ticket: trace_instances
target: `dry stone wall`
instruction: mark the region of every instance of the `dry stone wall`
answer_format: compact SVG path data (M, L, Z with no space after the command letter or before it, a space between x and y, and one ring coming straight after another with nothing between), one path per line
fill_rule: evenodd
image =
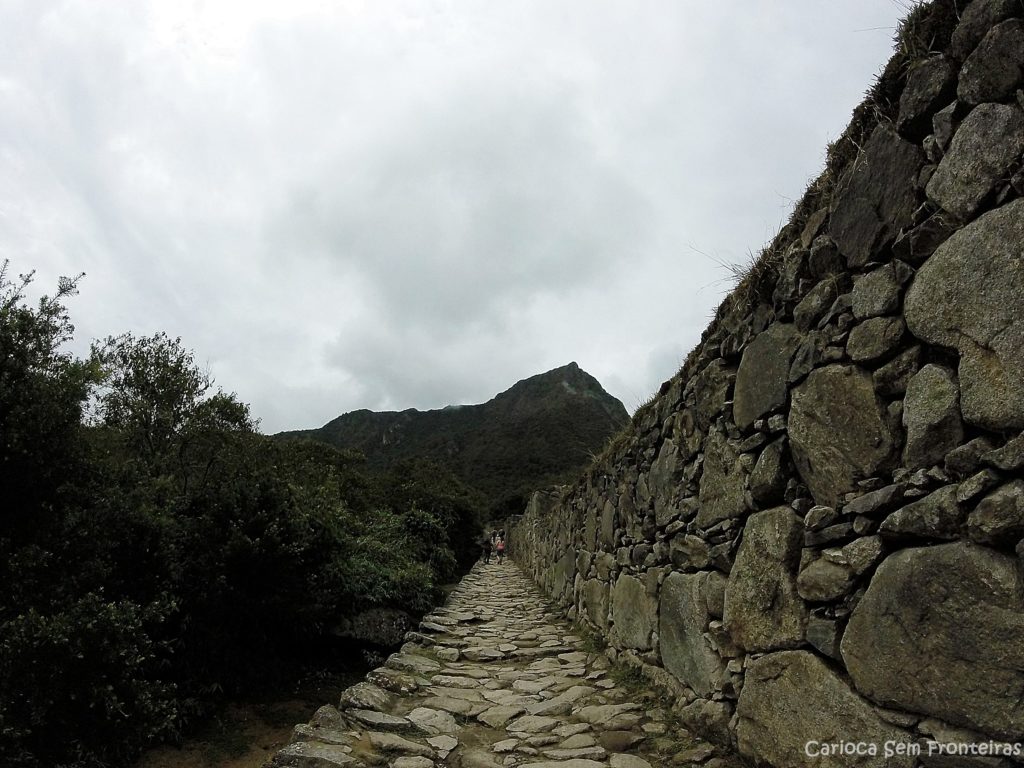
M881 765L876 756L807 756L806 742L1024 742L1024 248L1024 8L1019 0L976 0L971 4L936 3L914 13L901 50L844 138L858 146L819 179L747 281L726 301L690 359L586 476L569 489L535 494L523 516L509 522L512 554L569 615L601 632L615 651L672 692L683 720L713 739L731 744L754 763L775 766ZM1010 765L1013 759L907 755L883 763L891 766Z

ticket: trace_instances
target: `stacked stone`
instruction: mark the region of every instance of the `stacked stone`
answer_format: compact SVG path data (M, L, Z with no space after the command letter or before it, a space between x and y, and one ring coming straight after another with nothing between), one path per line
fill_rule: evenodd
M891 119L880 119L853 162L834 181L830 202L791 228L775 275L748 302L728 301L687 365L638 416L616 453L561 496L539 495L511 529L512 550L532 575L569 614L584 619L677 698L677 711L692 728L764 765L882 765L874 755L808 756L804 744L821 738L870 743L1024 741L1024 433L1024 20L1019 0L976 0L965 8L948 44L911 63ZM888 766L999 766L1013 764L1009 757L894 755Z
M338 706L324 705L307 724L296 726L292 743L273 757L272 768L327 768L371 766L422 768L445 765L467 768L650 768L664 764L728 768L741 764L677 726L649 692L623 689L608 673L611 663L605 654L581 651L582 641L541 596L534 584L511 563L500 566L478 564L451 595L446 605L425 618L400 651L343 693Z

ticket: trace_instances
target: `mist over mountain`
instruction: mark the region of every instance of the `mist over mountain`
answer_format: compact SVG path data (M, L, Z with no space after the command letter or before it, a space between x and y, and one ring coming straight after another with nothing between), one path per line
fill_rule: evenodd
M523 495L533 489L568 479L588 462L607 440L628 422L629 416L622 403L604 390L599 381L573 363L524 379L485 403L476 405L452 405L441 409L425 411L376 412L364 409L343 414L318 429L279 433L278 438L312 438L345 449L354 449L364 454L369 468L385 469L403 460L426 459L446 466L465 483L483 493L493 511L515 511Z

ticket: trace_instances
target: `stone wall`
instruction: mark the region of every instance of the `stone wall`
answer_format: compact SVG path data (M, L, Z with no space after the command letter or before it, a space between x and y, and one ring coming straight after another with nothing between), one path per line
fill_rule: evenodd
M972 3L938 3L916 10L904 27L899 51L831 153L828 166L750 275L723 304L696 351L587 474L569 489L535 495L523 517L510 522L511 553L567 613L597 629L617 652L674 693L683 720L759 764L778 766L929 765L1002 765L963 758L806 757L806 741L1024 741L1024 299L1024 93L1024 9L1018 0L977 0Z

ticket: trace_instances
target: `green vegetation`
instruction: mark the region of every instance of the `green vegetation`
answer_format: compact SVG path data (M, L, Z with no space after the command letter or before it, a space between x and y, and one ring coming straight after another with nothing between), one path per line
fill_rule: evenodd
M361 410L342 415L319 429L278 435L282 439L301 437L319 440L342 449L361 451L370 467L385 470L403 461L425 459L445 464L463 482L473 487L485 501L494 520L522 512L531 491L574 480L608 438L629 421L624 406L574 363L521 381L486 404L452 407L431 411L376 412Z
M76 291L77 280L62 279L56 295L29 306L24 297L31 275L12 281L6 263L0 269L0 519L0 765L15 767L121 765L154 740L173 740L208 716L224 699L281 685L303 660L330 641L330 629L340 618L377 605L424 612L437 600L440 587L475 560L480 500L445 470L419 461L398 465L385 475L369 475L357 454L306 441L280 442L260 435L246 405L213 385L178 339L124 335L97 344L86 361L62 351L74 332L63 302Z

